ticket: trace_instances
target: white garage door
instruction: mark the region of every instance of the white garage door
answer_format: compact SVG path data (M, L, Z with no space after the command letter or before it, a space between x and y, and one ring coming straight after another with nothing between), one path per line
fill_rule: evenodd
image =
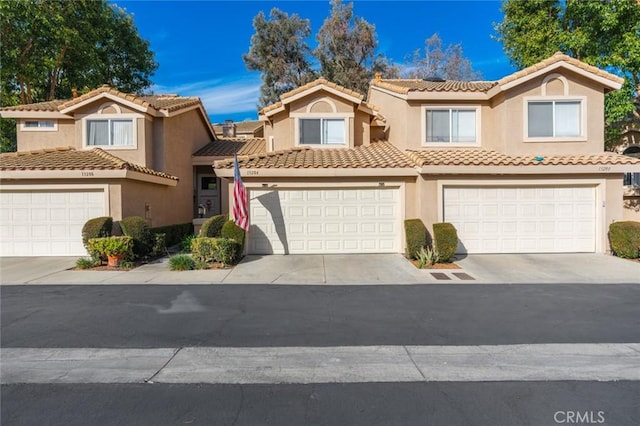
M572 252L594 252L596 243L596 194L595 187L583 186L579 187L444 187L444 221L453 223L457 230L460 240L459 253L533 253Z
M81 231L84 224L88 219L106 215L104 190L86 191L74 191L70 190L58 191L51 190L35 191L16 191L3 189L0 193L0 256L76 256L87 255L81 240Z
M381 253L401 252L400 197L398 188L351 188L347 189L326 189L250 190L250 220L251 226L248 238L248 252L255 254L351 253Z

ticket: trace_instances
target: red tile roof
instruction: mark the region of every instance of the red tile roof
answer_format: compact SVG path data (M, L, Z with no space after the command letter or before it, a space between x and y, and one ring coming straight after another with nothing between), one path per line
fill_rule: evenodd
M407 155L419 166L521 166L574 165L615 165L640 164L640 160L625 156L612 153L542 156L511 156L494 151L478 149L441 149L436 150L406 150Z
M22 170L26 171L43 170L129 170L178 181L177 177L123 160L99 148L79 151L69 147L46 149L41 150L9 153L0 154L0 171L13 171Z
M416 166L408 157L390 143L386 142L374 142L367 146L361 146L353 149L341 148L319 148L301 147L269 153L256 154L238 158L240 167L247 168L377 168L408 168ZM233 160L220 160L215 162L215 168L233 168Z
M486 92L497 84L496 82L481 81L475 82L466 82L449 80L441 81L429 81L417 79L383 79L381 80L372 80L371 85L387 89L397 93L404 94L411 92Z
M259 138L219 138L218 140L211 142L192 155L197 156L233 157L235 154L242 155L260 154L266 152L266 144L265 139Z
M45 102L13 106L0 108L0 110L13 111L59 111L71 107L100 94L107 93L115 96L121 99L126 100L145 107L150 107L159 111L164 110L171 112L199 104L201 100L197 97L183 97L176 95L144 95L140 96L121 92L107 85L106 85L73 99L65 100L56 100Z
M468 82L447 80L445 81L429 81L417 79L388 79L372 80L371 85L383 88L397 93L404 94L411 92L486 92L497 85L503 85L536 72L549 66L559 62L565 62L584 70L617 83L622 84L624 80L615 75L585 63L560 52L556 52L553 56L531 66L509 75L497 81L474 81Z

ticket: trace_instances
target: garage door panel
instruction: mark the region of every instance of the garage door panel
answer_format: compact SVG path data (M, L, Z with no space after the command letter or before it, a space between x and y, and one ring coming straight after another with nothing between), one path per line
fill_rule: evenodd
M595 186L579 187L470 187L444 188L444 220L452 223L457 227L461 243L458 251L471 253L550 252L595 252L595 233L596 227Z
M88 219L106 215L104 190L12 190L6 189L0 195L3 204L1 216L3 223L0 233L3 241L0 247L0 256L40 256L87 255L81 240L81 228Z
M397 188L383 188L359 189L351 188L347 189L275 190L270 191L256 190L250 192L250 218L251 226L248 249L250 253L262 254L277 253L346 253L371 252L400 252L398 237L401 231L399 224L399 197ZM283 227L283 232L277 233L278 226Z

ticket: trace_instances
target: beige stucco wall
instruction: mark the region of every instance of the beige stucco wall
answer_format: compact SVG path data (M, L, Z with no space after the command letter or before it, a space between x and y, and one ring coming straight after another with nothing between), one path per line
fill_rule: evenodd
M383 93L378 90L370 90L369 95L368 102L380 108L380 113L384 116L389 127L387 137L389 141L402 150L407 149L408 147L407 133L410 119L407 115L410 108L405 100L394 96L387 93Z
M65 146L69 146L76 147L74 136L75 134L75 123L73 119L50 119L57 122L57 130L53 131L30 130L24 131L21 130L22 123L25 121L38 120L50 120L48 119L16 119L17 131L17 151L28 151Z
M566 70L552 71L513 88L505 93L505 102L499 106L504 109L504 123L503 127L505 142L505 153L511 155L546 155L595 153L604 151L604 91L600 85L584 77ZM557 140L546 142L525 142L524 125L526 110L525 97L537 97L542 96L542 85L544 78L551 74L559 74L566 78L568 85L568 97L584 97L586 109L586 140L580 141L567 141ZM557 96L562 94L560 82L553 82L548 89L547 97Z
M288 149L297 146L296 121L300 118L344 116L348 127L347 137L348 141L347 147L351 148L370 143L370 115L362 111L358 111L358 105L341 97L324 91L316 92L295 100L285 106L285 110L276 114L270 118L270 123L266 123L264 135L269 147L269 139L273 136L273 146L275 151Z
M630 189L624 190L623 211L623 220L628 221L635 221L640 222L640 187L635 189Z
M400 95L374 87L370 91L369 102L379 107L389 126L388 139L401 149L412 149L431 148L422 144L424 133L424 121L422 115L424 106L481 106L480 148L502 152L511 155L547 155L597 153L604 151L604 90L600 84L571 71L561 69L549 72L496 95L489 100L429 100L419 101L402 99ZM541 141L525 141L525 127L526 97L541 97L544 78L556 73L566 79L567 89L566 97L577 97L584 98L586 139L578 141L565 140ZM561 79L553 78L546 83L546 96L552 97L564 96L564 84ZM463 147L463 144L450 144L444 147ZM430 146L436 149L443 147Z

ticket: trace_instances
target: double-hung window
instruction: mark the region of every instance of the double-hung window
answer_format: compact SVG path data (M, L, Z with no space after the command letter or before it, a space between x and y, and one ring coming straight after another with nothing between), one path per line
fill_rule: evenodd
M299 145L346 145L346 126L344 118L299 118Z
M527 103L527 134L528 138L571 138L582 137L582 102L579 100L529 100Z
M29 131L53 131L57 130L57 121L53 120L26 120L22 122L22 130Z
M134 146L134 121L131 119L88 119L86 123L86 146L129 147Z
M477 109L459 108L425 108L425 142L429 144L432 143L459 143L474 144L478 142L477 135Z

